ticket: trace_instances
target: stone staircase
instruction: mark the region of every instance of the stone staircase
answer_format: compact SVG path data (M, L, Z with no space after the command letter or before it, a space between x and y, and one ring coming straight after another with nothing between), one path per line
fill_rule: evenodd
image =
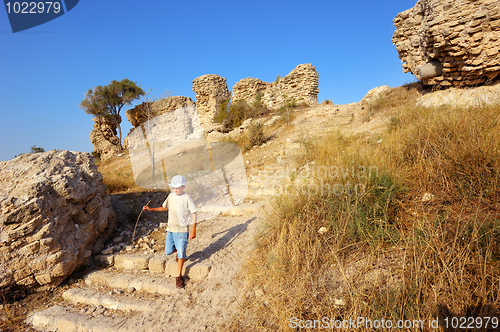
M152 318L156 313L169 310L169 302L176 300L179 295L189 293L190 289L203 280L209 277L211 265L202 263L196 264L186 260L184 275L189 282L185 289L176 289L174 276L177 270L177 264L173 258L162 255L128 254L101 256L102 261L111 265L107 268L91 272L84 279L83 283L64 292L62 296L64 303L34 313L28 318L28 322L38 331L62 331L66 332L79 331L162 331L161 326L157 326Z
M97 257L105 267L92 271L64 291L57 305L34 312L27 318L27 322L37 331L85 332L160 331L189 331L218 330L218 326L231 320L243 300L239 299L238 285L237 281L243 258L251 250L253 239L252 231L247 231L253 227L253 221L257 219L260 203L245 204L217 217L200 223L197 228L197 238L188 243L188 258L185 263L183 273L186 283L185 289L178 289L175 285L175 276L177 272L177 263L174 255L167 256L161 251L157 253L141 252L128 253L124 251L109 255L102 255Z

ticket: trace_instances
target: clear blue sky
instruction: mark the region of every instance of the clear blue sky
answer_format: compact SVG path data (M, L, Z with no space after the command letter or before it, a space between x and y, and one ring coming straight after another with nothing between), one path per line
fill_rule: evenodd
M174 95L186 96L196 100L191 84L195 78L205 74L217 74L227 79L229 89L241 79L248 77L258 78L268 82L274 81L277 75L285 76L299 64L312 62L319 74L319 102L330 98L336 105L359 101L370 89L384 84L394 87L416 80L411 74L403 74L400 60L391 39L395 29L392 21L398 13L415 6L416 0L358 1L257 1L81 0L75 8L59 18L37 27L13 34L10 27L5 7L0 8L0 106L2 129L0 133L0 160L8 160L21 153L28 152L33 145L49 150L60 149L91 152L93 148L88 137L93 125L90 117L78 106L88 89L126 78L137 82L144 90L169 91ZM131 127L122 109L122 129L125 137Z

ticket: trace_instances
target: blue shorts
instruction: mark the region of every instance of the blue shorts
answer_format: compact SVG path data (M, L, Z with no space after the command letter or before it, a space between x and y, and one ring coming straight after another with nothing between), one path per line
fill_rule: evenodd
M165 251L166 255L170 255L170 254L174 253L175 249L177 249L177 257L180 259L186 259L187 257L186 252L188 240L188 232L183 233L179 233L167 232L166 239Z

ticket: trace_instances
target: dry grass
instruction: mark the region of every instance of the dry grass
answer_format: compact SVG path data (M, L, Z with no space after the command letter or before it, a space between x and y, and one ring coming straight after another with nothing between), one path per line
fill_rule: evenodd
M108 194L139 191L145 190L139 187L138 187L134 179L132 168L128 155L115 158L102 162L98 162L98 170L103 176L103 182L108 186Z
M347 138L337 134L324 139L303 140L304 152L302 163L314 166L317 172L306 177L310 182L299 184L277 199L265 226L258 236L258 247L245 267L246 283L249 287L243 314L229 329L286 330L293 326L292 317L314 324L323 324L323 316L341 321L363 317L372 319L410 322L405 330L427 330L430 319L439 318L440 330L444 330L444 317L498 317L500 313L500 250L497 244L500 239L499 198L500 147L499 106L464 109L449 108L424 109L407 107L413 103L402 101L403 92L383 102L397 112L380 145L365 138ZM348 191L349 184L358 186L358 191ZM372 330L368 325L361 325L357 330ZM426 192L431 194L428 200L422 200ZM318 232L324 226L326 233Z

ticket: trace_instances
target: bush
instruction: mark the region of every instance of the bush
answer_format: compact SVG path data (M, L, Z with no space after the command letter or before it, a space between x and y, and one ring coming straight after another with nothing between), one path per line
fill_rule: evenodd
M263 123L259 121L260 122L255 122L251 124L249 130L250 134L249 143L249 147L258 146L263 144L266 140L264 133L264 127Z
M226 133L229 132L235 128L242 125L243 121L250 118L261 117L270 113L270 110L266 107L262 101L263 93L257 93L254 100L250 106L245 100L236 100L229 105L229 101L222 103L214 117L214 122L218 123L222 123L222 132Z
M216 123L221 123L224 121L228 114L229 110L230 100L225 100L220 104L217 112L214 116L213 122Z

